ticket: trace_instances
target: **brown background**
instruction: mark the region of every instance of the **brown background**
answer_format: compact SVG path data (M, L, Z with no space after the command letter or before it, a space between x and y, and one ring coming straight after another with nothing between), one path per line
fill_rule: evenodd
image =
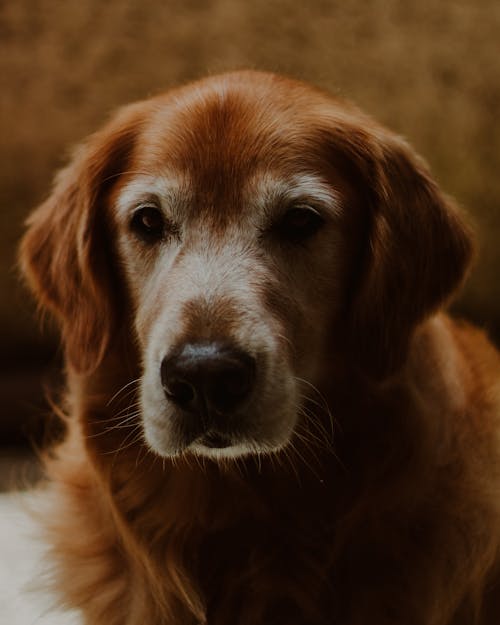
M31 431L26 419L40 418L42 410L40 379L45 379L56 361L52 332L39 333L29 296L18 285L15 266L15 249L26 213L47 194L54 171L64 163L68 148L100 125L115 107L202 75L240 67L268 69L303 78L352 99L388 125L405 135L430 163L439 183L474 215L482 243L482 255L458 308L500 337L500 270L500 3L496 0L276 0L149 0L4 0L0 6L0 202L0 406L0 440L21 440L20 434Z

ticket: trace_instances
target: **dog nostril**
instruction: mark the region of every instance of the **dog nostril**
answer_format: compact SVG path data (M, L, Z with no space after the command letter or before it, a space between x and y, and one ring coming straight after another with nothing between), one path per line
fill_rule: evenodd
M191 404L196 398L196 391L194 387L186 381L173 379L168 381L163 387L168 398L181 406Z
M163 388L168 399L184 410L196 413L206 414L208 412L227 413L237 408L248 396L253 388L255 377L255 359L249 355L230 346L213 343L187 344L164 359L161 365L161 379Z

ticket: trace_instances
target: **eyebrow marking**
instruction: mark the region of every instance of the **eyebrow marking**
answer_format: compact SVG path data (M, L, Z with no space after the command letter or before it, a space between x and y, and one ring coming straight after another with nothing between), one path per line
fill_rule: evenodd
M146 202L158 199L161 205L175 211L179 206L184 204L189 201L191 194L191 185L186 175L180 173L177 175L163 176L143 175L134 179L125 185L118 195L116 203L116 208L119 216L127 216L131 209L142 202Z
M252 201L258 203L264 210L270 206L280 203L305 202L313 202L322 206L330 211L335 216L339 216L341 209L341 198L339 193L328 183L322 177L312 173L300 173L287 177L277 176L270 172L263 172L256 175L251 179L247 189L247 194L252 197ZM255 197L257 189L257 197Z

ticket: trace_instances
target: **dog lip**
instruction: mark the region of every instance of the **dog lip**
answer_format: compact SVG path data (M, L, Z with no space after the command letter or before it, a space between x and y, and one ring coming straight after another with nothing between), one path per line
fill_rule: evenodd
M231 441L228 437L218 433L214 432L208 432L198 439L199 443L206 447L211 448L220 448L218 449L226 448L232 445Z

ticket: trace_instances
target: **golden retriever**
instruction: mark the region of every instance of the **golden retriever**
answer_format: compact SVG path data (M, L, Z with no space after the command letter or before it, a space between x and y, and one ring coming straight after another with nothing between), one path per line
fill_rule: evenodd
M462 282L473 253L470 230L452 201L441 193L424 164L405 142L350 105L308 85L271 74L243 71L208 78L124 108L77 151L70 165L59 174L52 195L31 215L21 249L22 268L42 307L52 312L60 325L66 360L65 438L47 455L48 506L44 519L54 565L53 580L64 604L82 609L87 625L497 625L500 621L500 357L481 331L451 319L441 310Z

